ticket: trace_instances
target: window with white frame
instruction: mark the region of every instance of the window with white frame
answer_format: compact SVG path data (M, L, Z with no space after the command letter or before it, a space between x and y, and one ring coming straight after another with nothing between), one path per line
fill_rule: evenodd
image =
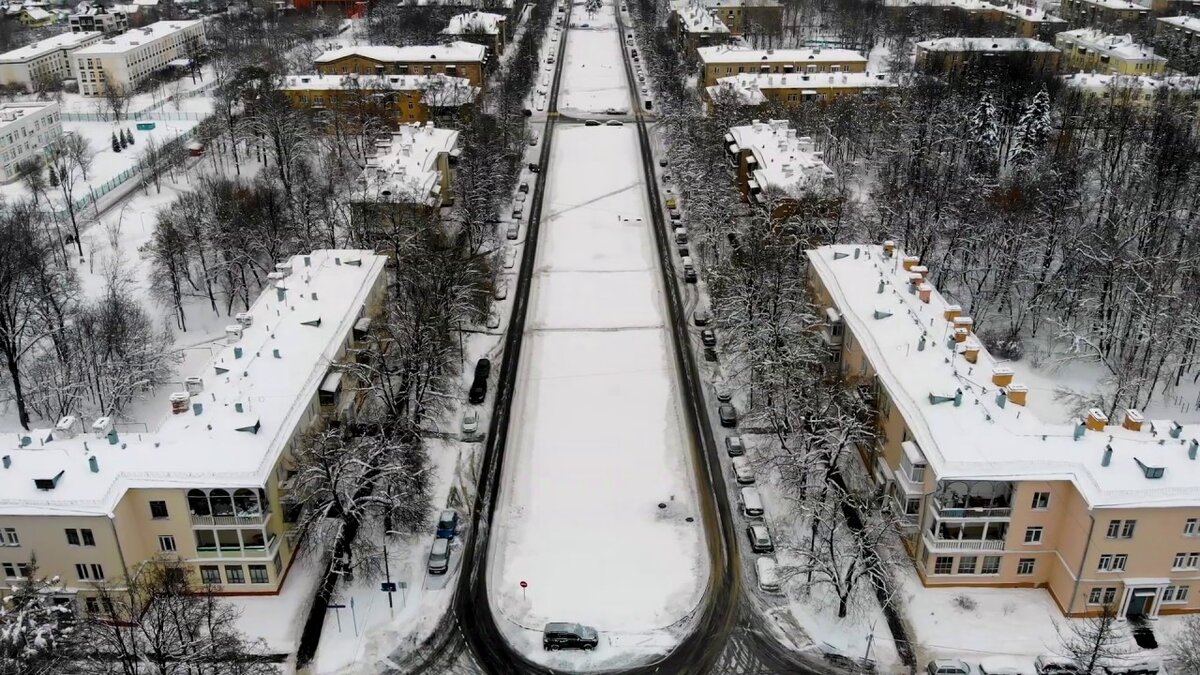
M1186 585L1170 585L1165 588L1163 592L1162 599L1162 603L1171 603L1175 604L1186 603L1188 600L1190 586Z
M1017 570L1017 574L1024 576L1033 574L1035 569L1035 558L1021 558L1018 563Z
M1032 545L1037 544L1041 544L1043 540L1044 528L1040 526L1032 526L1026 528L1024 539L1024 543Z
M175 539L172 535L160 535L158 539L160 547L160 551L165 552L173 552L177 551Z
M1200 565L1200 553L1196 552L1184 552L1175 554L1172 569L1197 569Z
M1193 518L1186 519L1183 532L1184 536L1196 536L1200 531L1200 519Z
M1117 572L1124 571L1126 566L1128 556L1125 554L1105 554L1100 556L1099 560L1098 571L1105 572Z
M20 541L17 532L15 528L4 528L2 541L0 541L0 545L13 547L20 546Z
M1113 603L1115 599L1117 589L1114 587L1096 587L1089 590L1088 600L1088 604L1095 605L1108 605Z
M1050 498L1050 492L1039 491L1033 493L1031 508L1034 510L1044 510L1048 509Z

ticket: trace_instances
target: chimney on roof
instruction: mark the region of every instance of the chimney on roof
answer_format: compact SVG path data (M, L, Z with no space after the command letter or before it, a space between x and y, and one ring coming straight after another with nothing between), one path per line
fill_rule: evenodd
M944 319L951 322L961 314L961 306L957 304L950 304L945 306L943 314Z
M203 379L197 376L190 376L185 379L185 387L189 396L196 396L204 391Z
M928 268L923 265L913 265L909 270L911 275L912 274L918 275L921 281L924 281L928 274Z
M992 384L1001 387L1005 387L1011 384L1014 376L1014 372L1012 368L1007 366L997 366L992 369Z
M1027 401L1028 387L1023 384L1016 383L1006 386L1005 390L1010 401L1016 405L1025 406Z
M108 416L104 416L96 419L93 423L91 428L93 433L96 438L105 438L113 429L113 423L112 418Z
M232 324L226 326L225 330L226 332L226 340L227 344L233 344L239 342L243 336L243 326L240 324Z
M918 296L921 302L928 304L930 302L933 286L927 283L921 283L918 287Z
M920 261L920 257L913 255L908 255L903 258L902 262L902 266L905 271L911 271L913 267L918 265Z
M77 418L71 415L67 415L59 419L56 424L53 433L53 440L64 440L74 438L78 432Z
M235 318L238 324L244 328L249 327L253 324L253 314L247 311L236 313Z
M885 240L882 245L883 247L883 252L886 257L890 257L894 254L896 247L896 243L892 240Z
M1125 429L1136 432L1140 432L1144 421L1144 417L1139 410L1132 408L1126 408L1122 425Z
M1097 408L1091 408L1088 412L1085 424L1088 429L1095 431L1103 431L1108 423L1107 415L1102 411Z
M968 337L970 333L967 329L959 327L953 328L953 338L954 342L959 343L965 342Z
M980 351L980 342L973 340L971 340L964 343L963 355L968 362L973 364L977 363L979 351Z
M177 392L171 394L169 398L171 405L172 415L184 414L188 409L189 405L190 397L186 392Z

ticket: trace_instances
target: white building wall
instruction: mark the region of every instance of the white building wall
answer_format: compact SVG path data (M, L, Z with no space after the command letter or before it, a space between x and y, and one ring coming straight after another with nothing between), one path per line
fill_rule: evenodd
M75 78L76 73L72 56L76 52L101 40L103 34L97 33L92 37L70 47L60 48L36 57L18 60L0 61L0 84L13 85L22 85L28 88L32 88L34 81L43 77L57 77L63 79Z
M44 151L47 146L62 134L61 114L57 104L52 102L31 104L11 103L0 105L0 182L8 183L15 179L15 168L19 162Z
M105 40L92 48L78 52L74 58L76 70L79 76L79 92L86 96L102 96L107 82L114 82L130 90L135 88L150 75L164 69L170 61L187 56L187 44L195 38L202 44L206 44L206 35L203 22L198 21L178 30L142 42L135 39L144 29L135 29L119 36L116 40Z

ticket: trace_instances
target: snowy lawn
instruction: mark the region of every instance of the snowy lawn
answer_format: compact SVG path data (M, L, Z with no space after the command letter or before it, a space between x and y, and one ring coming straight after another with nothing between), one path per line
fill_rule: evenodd
M493 609L506 636L522 653L555 666L582 668L616 665L665 652L677 642L678 627L695 608L708 573L690 460L673 367L640 170L636 131L631 127L559 126L549 170L546 209L518 387L490 558L489 581ZM592 654L542 652L540 642L542 624L556 620L580 621L601 631L601 646Z
M581 3L575 3L571 15L572 28L567 32L567 44L559 108L560 112L568 116L583 113L603 113L608 107L627 111L631 105L621 47L622 40L618 31L612 2L605 2L596 16L588 16ZM588 23L587 29L581 26Z
M305 557L296 559L287 575L284 586L278 595L228 597L224 600L238 609L241 613L237 623L238 630L250 639L263 639L266 652L290 654L296 649L305 620L312 603L322 568L318 560Z

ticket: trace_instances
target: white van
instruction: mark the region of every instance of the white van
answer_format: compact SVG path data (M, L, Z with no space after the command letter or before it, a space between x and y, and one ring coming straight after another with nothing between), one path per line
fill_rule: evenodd
M753 519L761 519L764 514L764 509L760 495L756 488L747 487L740 490L739 502L743 514L746 518Z
M770 593L778 593L781 588L780 578L777 569L777 565L774 558L763 556L759 556L755 562L756 574L758 586L762 591Z
M688 243L688 236L687 229L683 227L675 227L674 230L675 244L684 244Z
M740 485L753 485L756 481L756 477L748 459L742 455L731 459L733 472L736 482Z

